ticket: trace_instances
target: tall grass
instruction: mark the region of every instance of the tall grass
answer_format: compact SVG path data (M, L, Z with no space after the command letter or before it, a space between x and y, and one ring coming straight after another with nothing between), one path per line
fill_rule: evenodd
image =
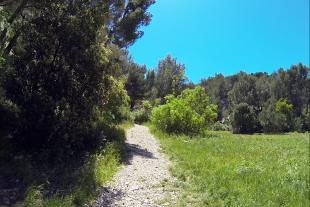
M160 140L163 148L170 156L173 161L172 174L178 178L176 185L181 192L177 206L309 206L309 134L304 134L292 133L280 135L234 135L228 132L214 132L207 134L208 138L202 137L191 139L185 136L172 136L158 131L152 127L152 131Z

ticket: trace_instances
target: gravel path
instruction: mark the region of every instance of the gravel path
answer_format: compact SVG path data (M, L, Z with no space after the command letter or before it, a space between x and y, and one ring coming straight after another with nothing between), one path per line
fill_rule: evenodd
M101 196L93 203L92 207L118 207L122 206L127 207L150 207L169 206L176 196L174 192L166 192L161 183L174 179L170 176L168 168L170 164L168 160L160 151L160 147L158 142L150 133L147 127L138 125L136 125L127 131L127 139L126 143L128 148L128 160L126 164L115 176L112 182L102 190Z

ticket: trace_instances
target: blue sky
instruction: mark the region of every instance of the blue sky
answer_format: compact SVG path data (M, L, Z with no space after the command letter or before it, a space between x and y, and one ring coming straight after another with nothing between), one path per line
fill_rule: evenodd
M149 68L156 68L159 60L170 54L186 66L186 75L193 81L197 83L202 78L212 76L218 72L228 76L242 70L248 73L262 71L271 73L281 67L288 68L293 64L301 62L309 66L309 0L158 0L149 10L153 15L153 19L150 25L144 28L144 36L128 49L136 63L145 65Z

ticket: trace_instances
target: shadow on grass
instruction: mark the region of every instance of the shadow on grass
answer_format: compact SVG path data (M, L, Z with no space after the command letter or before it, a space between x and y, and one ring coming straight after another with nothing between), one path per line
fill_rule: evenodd
M120 129L114 129L107 133L111 141L109 142L113 149L105 147L103 150L93 148L92 152L82 153L66 161L60 159L52 164L47 161L34 161L31 156L24 153L17 154L8 144L3 145L0 142L0 206L15 206L25 202L30 195L30 201L32 196L45 206L81 206L98 196L98 188L111 177L116 170L119 163L119 158L123 152L125 136L124 130ZM23 206L37 206L31 203ZM35 154L36 158L40 158L42 156Z
M28 199L29 192L43 200L44 206L80 206L93 200L100 200L106 202L106 206L112 205L113 200L123 195L121 192L106 188L101 188L96 179L95 171L97 158L90 156L80 156L64 163L61 161L55 164L50 164L46 162L33 162L30 156L24 155L16 155L13 150L2 148L0 151L0 206L14 206ZM143 149L138 145L124 143L125 138L125 134L123 130L119 129L110 133L113 138L116 142L117 154L122 158L121 162L125 164L131 164L133 157L140 156L150 159L156 159L152 153L145 149ZM111 161L105 167L100 169L105 169L110 173L108 177L113 174L111 170ZM70 203L67 205L63 205L64 202ZM104 176L108 172L103 172ZM34 206L32 204L27 206Z
M85 164L86 160L74 160L69 164L50 165L45 163L38 163L34 164L28 159L22 156L14 157L1 162L0 171L0 206L13 206L22 202L25 199L28 187L39 186L43 197L50 198L55 196L64 197L71 194L79 186L83 185L83 190L90 192L95 190L95 182L93 173L90 169L86 169L90 166ZM85 182L87 179L87 186L85 186Z

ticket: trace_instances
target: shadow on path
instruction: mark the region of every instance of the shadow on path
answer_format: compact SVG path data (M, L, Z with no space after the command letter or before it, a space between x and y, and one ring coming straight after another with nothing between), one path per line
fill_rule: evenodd
M110 187L103 187L100 191L100 197L90 206L97 207L101 206L108 207L114 207L115 205L115 201L120 199L125 195L122 191L118 189L114 189ZM126 156L127 154L126 160L123 161L125 165L131 165L131 162L135 156L139 156L144 157L148 159L156 159L158 158L154 157L153 153L149 151L146 149L141 148L139 145L126 143Z
M124 193L120 190L113 189L109 187L102 187L102 189L100 189L100 197L97 198L95 202L90 205L90 206L95 207L111 207L115 206L115 201L119 199L124 196Z
M139 156L144 157L150 159L156 159L158 158L154 157L153 153L149 151L146 149L141 148L140 146L136 144L132 144L126 143L127 153L127 157L125 161L125 164L131 164L131 162L134 156Z

